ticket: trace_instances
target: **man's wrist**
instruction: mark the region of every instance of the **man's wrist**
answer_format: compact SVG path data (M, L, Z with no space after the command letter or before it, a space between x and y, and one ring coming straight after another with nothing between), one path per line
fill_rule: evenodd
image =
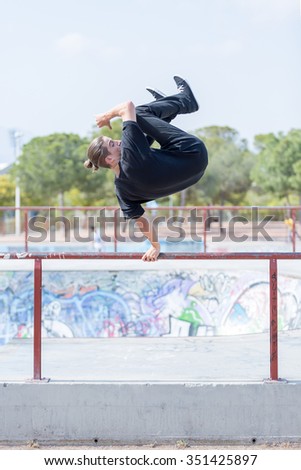
M113 117L112 112L109 111L105 113L105 117L107 121L110 121L114 116Z

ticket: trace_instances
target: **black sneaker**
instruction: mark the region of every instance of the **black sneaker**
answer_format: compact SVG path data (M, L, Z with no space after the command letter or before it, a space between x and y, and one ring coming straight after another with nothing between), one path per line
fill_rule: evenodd
M166 95L157 89L149 87L147 87L146 90L150 92L155 99L156 100L157 100L166 96Z
M173 77L176 83L177 87L179 93L183 93L188 99L187 113L189 113L196 112L199 108L199 106L188 83L182 78L178 76Z

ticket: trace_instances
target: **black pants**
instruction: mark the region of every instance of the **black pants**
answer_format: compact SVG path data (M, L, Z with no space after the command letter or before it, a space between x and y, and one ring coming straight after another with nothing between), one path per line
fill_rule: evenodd
M170 121L175 118L178 114L185 114L187 107L185 101L185 95L182 93L165 97L145 105L137 106L136 109L137 122L142 131L146 134L150 145L155 140L160 144L161 150L184 153L195 153L199 154L206 151L205 147L202 141L196 137L170 124Z

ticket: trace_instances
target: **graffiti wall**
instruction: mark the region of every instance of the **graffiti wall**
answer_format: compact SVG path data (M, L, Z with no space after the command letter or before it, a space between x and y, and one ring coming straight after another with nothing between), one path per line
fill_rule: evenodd
M265 332L269 327L269 289L267 275L263 273L244 271L223 272L215 271L185 271L128 271L44 272L43 277L43 335L51 337L97 337L148 336L152 337L167 336L199 336L241 334ZM28 272L0 272L0 344L4 344L13 338L31 338L33 330L33 274ZM279 277L279 325L282 330L301 328L301 280L287 277Z

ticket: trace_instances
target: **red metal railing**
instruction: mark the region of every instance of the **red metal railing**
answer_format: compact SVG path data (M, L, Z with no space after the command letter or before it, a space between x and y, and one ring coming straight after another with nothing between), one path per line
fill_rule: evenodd
M270 310L270 316L269 320L270 328L270 380L275 381L279 380L278 375L278 306L277 301L278 285L277 260L301 260L301 253L205 253L190 253L186 254L170 253L167 254L161 253L158 259L169 260L208 260L269 260ZM49 260L62 259L68 260L81 259L109 259L113 260L130 259L141 260L141 253L114 253L116 254L105 253L22 253L21 258L19 253L12 253L6 254L0 253L0 259L34 259L34 325L33 360L34 364L33 371L33 380L42 380L41 353L41 348L42 338L41 334L42 322L42 261L45 259Z

